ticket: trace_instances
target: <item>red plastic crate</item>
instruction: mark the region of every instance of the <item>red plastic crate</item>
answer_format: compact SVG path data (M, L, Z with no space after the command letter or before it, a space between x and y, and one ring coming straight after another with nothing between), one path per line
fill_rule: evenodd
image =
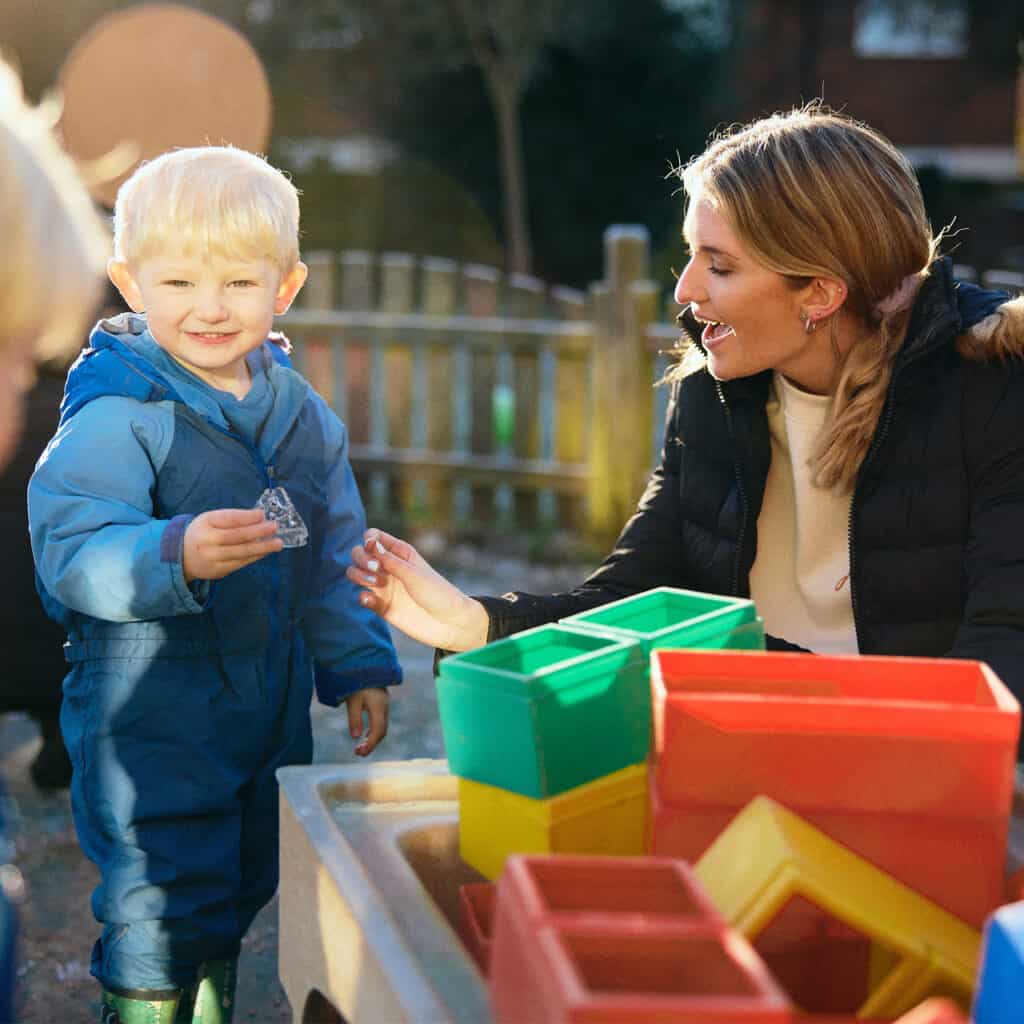
M498 886L498 914L523 916L537 925L562 923L610 916L633 927L651 926L670 928L722 930L726 923L697 880L690 866L675 858L536 855L516 855L508 858Z
M521 916L508 924L499 916L490 981L492 1007L499 1024L747 1024L788 1024L793 1019L790 1004L748 943L733 931L664 931L656 927L616 928L609 917L602 923L578 921L557 926L536 926Z
M644 857L511 856L497 886L494 938L489 979L496 1019L509 1024L637 1024L773 1024L790 1021L790 1004L750 945L727 926L687 865L675 859Z
M458 933L464 945L484 975L488 974L492 943L496 896L496 884L488 882L463 884L459 890L459 904Z
M977 927L1002 899L1005 849L1021 710L1015 699L986 664L961 660L709 651L657 651L652 654L652 695L655 765L651 789L652 851L695 860L741 807L758 794L776 799L881 868Z

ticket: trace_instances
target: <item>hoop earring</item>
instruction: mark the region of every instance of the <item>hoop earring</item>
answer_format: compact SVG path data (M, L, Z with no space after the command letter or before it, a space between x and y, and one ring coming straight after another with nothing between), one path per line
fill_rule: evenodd
M806 335L812 334L816 329L818 325L818 321L813 318L805 311L801 311L799 318L803 324Z

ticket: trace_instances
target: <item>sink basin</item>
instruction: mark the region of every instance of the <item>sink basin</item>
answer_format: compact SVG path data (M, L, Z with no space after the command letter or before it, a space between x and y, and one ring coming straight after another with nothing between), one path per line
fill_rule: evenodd
M279 972L297 1024L485 1024L492 1020L485 981L455 933L459 886L483 878L459 859L457 782L443 759L364 764L299 766L280 769L281 853Z

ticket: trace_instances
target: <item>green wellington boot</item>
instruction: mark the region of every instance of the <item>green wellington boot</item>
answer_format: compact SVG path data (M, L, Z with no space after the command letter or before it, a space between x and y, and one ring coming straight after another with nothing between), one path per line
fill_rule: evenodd
M174 1024L176 1012L180 1001L181 994L178 990L117 992L104 988L102 994L102 1003L100 1011L100 1024Z
M237 959L209 961L205 964L196 995L191 1024L229 1024L233 1021L237 978Z

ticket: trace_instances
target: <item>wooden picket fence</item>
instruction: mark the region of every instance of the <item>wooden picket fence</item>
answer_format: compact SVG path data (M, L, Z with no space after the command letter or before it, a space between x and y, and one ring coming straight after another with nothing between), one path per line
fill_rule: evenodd
M567 526L601 540L613 535L629 515L660 446L667 388L655 388L680 332L660 314L662 287L649 279L649 238L643 227L613 226L605 232L605 276L585 293L479 265L392 253L347 252L306 256L311 273L300 305L281 320L295 347L296 363L349 426L350 454L370 516L401 514L408 522L451 528L488 524L496 531Z
M604 236L605 275L585 292L545 285L536 278L505 274L491 267L399 253L309 253L310 276L299 303L281 322L295 346L295 362L349 426L350 455L370 517L447 530L484 525L495 534L521 528L570 527L602 542L614 536L631 513L660 447L668 388L657 386L678 336L674 303L662 310L663 287L649 278L650 246L646 228L622 225L609 227ZM1024 293L1024 275L1001 270L977 276L970 267L957 267L960 277Z

